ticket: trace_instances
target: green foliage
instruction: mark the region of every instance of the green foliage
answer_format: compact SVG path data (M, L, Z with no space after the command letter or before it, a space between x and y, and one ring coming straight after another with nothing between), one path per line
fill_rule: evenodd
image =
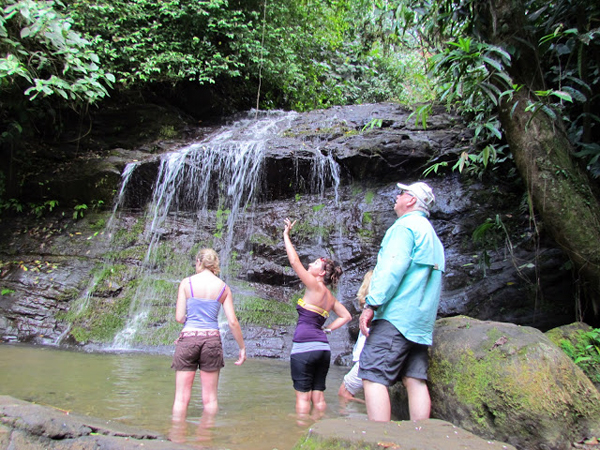
M53 211L60 203L56 200L48 200L38 203L31 202L26 205L21 204L17 199L12 198L5 201L0 198L0 212L9 211L19 214L25 213L34 215L35 217L39 218Z
M96 221L97 222L90 223L90 228L94 231L100 231L104 229L106 225L106 222L104 218L101 218Z
M0 86L3 92L17 86L25 89L24 93L31 101L40 96L58 95L66 100L93 102L108 95L105 85L114 81L114 77L100 68L98 56L90 50L90 42L72 29L73 20L61 14L58 10L64 6L60 1L52 1L42 2L30 0L8 0L3 8L0 18L0 46L3 50L3 56L0 60Z
M258 325L268 327L279 325L284 326L293 325L296 320L295 304L293 300L284 303L273 300L254 297L242 297L240 303L235 305L236 315L241 323L247 325Z
M0 4L0 130L0 156L4 162L0 195L0 210L10 210L20 213L26 210L22 200L13 198L6 200L6 191L10 197L17 197L15 186L24 176L19 170L30 163L31 157L23 154L30 138L38 134L47 137L59 134L63 125L61 109L71 109L81 113L87 106L108 96L108 90L116 79L101 66L98 55L92 50L91 43L74 30L74 21L63 12L65 7L61 1L6 0ZM55 199L27 204L33 214L39 217L56 207ZM5 181L12 185L6 190L4 176L11 177Z
M252 34L252 18L229 6L227 0L210 0L200 1L182 0L132 1L122 0L99 0L92 3L84 0L75 0L70 2L71 15L85 34L109 69L114 72L119 83L126 87L140 86L149 82L164 82L175 83L186 80L194 81L201 84L214 83L222 75L237 77L244 58L248 58L250 53L258 52L257 43L247 38L247 34Z
M79 219L84 217L84 213L88 208L87 204L79 204L74 207L73 218L75 220Z
M561 339L559 343L563 350L584 372L594 383L600 383L600 329L596 328L588 331L584 331L580 330L576 332L577 339L573 342L567 339Z
M473 243L481 249L479 258L480 266L485 276L487 267L489 267L491 260L489 251L497 249L499 245L508 234L505 226L499 215L496 215L495 219L488 218L484 223L480 225L473 231L472 236Z
M109 301L95 297L90 299L88 307L80 310L73 309L67 313L65 319L72 324L70 332L74 339L81 343L86 343L90 341L107 343L112 341L117 333L122 329L125 324L131 300L130 296Z
M427 128L427 120L431 113L432 109L431 104L425 104L423 105L417 105L414 111L409 116L407 120L409 120L413 117L415 117L415 124L416 126L419 122L424 130Z
M232 211L228 209L225 210L219 209L216 212L216 219L215 232L213 233L214 237L219 239L223 237L223 232L227 223L228 218Z
M459 38L457 42L449 42L445 50L431 58L431 69L442 81L438 89L440 100L450 107L456 107L459 113L467 118L469 127L473 129L474 133L471 144L473 148L484 148L479 153L471 154L465 149L452 169L462 171L467 168L481 176L490 162L495 163L499 161L498 154L502 152L501 140L503 136L496 109L502 96L512 94L512 80L505 70L511 64L511 57L506 51L496 46L480 42L476 42L470 38ZM425 173L432 172L430 167Z
M374 128L381 128L383 123L383 119L373 118L361 129L361 133L372 130Z
M0 144L13 146L36 130L41 130L48 121L55 129L60 126L60 116L55 115L56 108L62 106L77 110L108 96L108 89L114 81L114 77L102 68L97 54L93 52L90 42L73 29L73 20L60 11L65 7L61 1L5 0L0 8L0 126L3 130L0 136Z
M2 288L0 292L0 295L4 296L5 295L9 295L15 292L14 290L7 288Z
M529 83L536 82L539 87L532 90L525 110L531 113L530 120L537 114L545 114L553 120L566 122L570 141L576 149L574 156L584 158L592 175L600 177L600 147L597 143L600 137L600 117L595 113L600 107L600 33L596 25L600 19L600 4L586 0L560 0L550 3L539 0L526 0L524 7L526 15L521 35L514 37L515 42L526 43L528 53L526 57L521 47L508 41L502 48L483 41L483 37L490 35L487 7L474 0L395 0L389 7L401 11L407 25L414 25L423 38L440 50L433 56L431 69L440 82L440 99L458 109L467 119L475 132L473 144L480 148L491 146L499 153L503 135L497 116L498 106L504 97L510 98L517 89L529 89ZM528 57L527 64L535 63L537 67L527 73L520 73L520 64L514 62ZM518 86L513 80L515 76L527 81Z
M373 444L371 445L361 440L357 442L334 439L325 440L321 436L317 438L312 436L309 430L305 438L300 439L298 443L294 446L292 450L362 450L379 449L383 446Z

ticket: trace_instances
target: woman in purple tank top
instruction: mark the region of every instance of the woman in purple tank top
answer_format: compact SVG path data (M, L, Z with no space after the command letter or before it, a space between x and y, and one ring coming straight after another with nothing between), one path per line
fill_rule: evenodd
M331 259L322 257L309 264L308 269L303 266L291 241L289 234L295 223L286 218L283 235L286 251L290 264L306 288L304 298L298 301L297 309L299 317L294 337L290 360L292 380L296 394L296 411L300 418L309 416L312 407L316 416L322 415L326 408L324 392L325 382L329 367L331 353L326 334L348 323L351 319L350 313L335 297L327 286L335 287L342 273L341 267ZM326 326L330 311L334 312L338 317Z

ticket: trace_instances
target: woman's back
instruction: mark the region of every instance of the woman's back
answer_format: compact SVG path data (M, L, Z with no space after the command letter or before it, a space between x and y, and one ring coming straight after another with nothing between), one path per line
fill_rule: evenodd
M207 270L206 270L188 278L188 282L185 288L187 298L207 299L216 300L222 293L223 288L227 285L222 280Z
M304 302L310 305L313 305L325 311L330 312L335 304L335 297L331 294L330 290L326 287L324 283L318 283L321 285L316 289L311 289L307 287L303 298Z
M186 290L186 318L184 327L184 331L191 330L218 329L218 315L221 307L221 303L224 292L227 287L225 283L209 271L206 270L188 278L184 286Z

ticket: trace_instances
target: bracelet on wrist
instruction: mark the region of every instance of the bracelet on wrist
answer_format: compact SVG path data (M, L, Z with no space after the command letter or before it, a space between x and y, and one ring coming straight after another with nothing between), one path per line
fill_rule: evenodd
M370 309L374 311L376 311L378 307L376 306L371 305L367 304L365 304L363 308L363 310Z

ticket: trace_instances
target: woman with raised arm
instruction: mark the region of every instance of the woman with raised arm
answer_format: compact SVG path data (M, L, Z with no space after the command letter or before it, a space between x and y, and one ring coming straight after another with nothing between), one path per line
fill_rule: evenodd
M290 264L306 288L304 297L298 301L296 308L299 316L293 339L291 355L291 373L296 396L296 411L301 417L309 414L312 406L319 414L325 411L326 405L324 393L326 386L326 378L330 364L331 351L326 334L342 326L351 320L351 316L347 309L336 299L327 286L335 287L342 273L341 267L329 258L322 257L309 264L308 269L304 268L292 243L289 235L295 223L286 218L283 235L286 251ZM325 329L325 324L331 310L338 316Z
M200 370L202 393L203 414L214 415L218 410L217 392L220 370L224 365L223 351L218 322L218 314L222 305L228 322L229 328L239 347L239 356L235 364L240 366L246 359L246 351L240 325L235 314L231 289L217 276L220 271L218 254L213 249L201 249L196 258L196 274L182 280L179 287L175 315L177 321L185 325L177 341L172 366L176 371L175 397L173 407L173 420L184 420L186 415L196 371Z

